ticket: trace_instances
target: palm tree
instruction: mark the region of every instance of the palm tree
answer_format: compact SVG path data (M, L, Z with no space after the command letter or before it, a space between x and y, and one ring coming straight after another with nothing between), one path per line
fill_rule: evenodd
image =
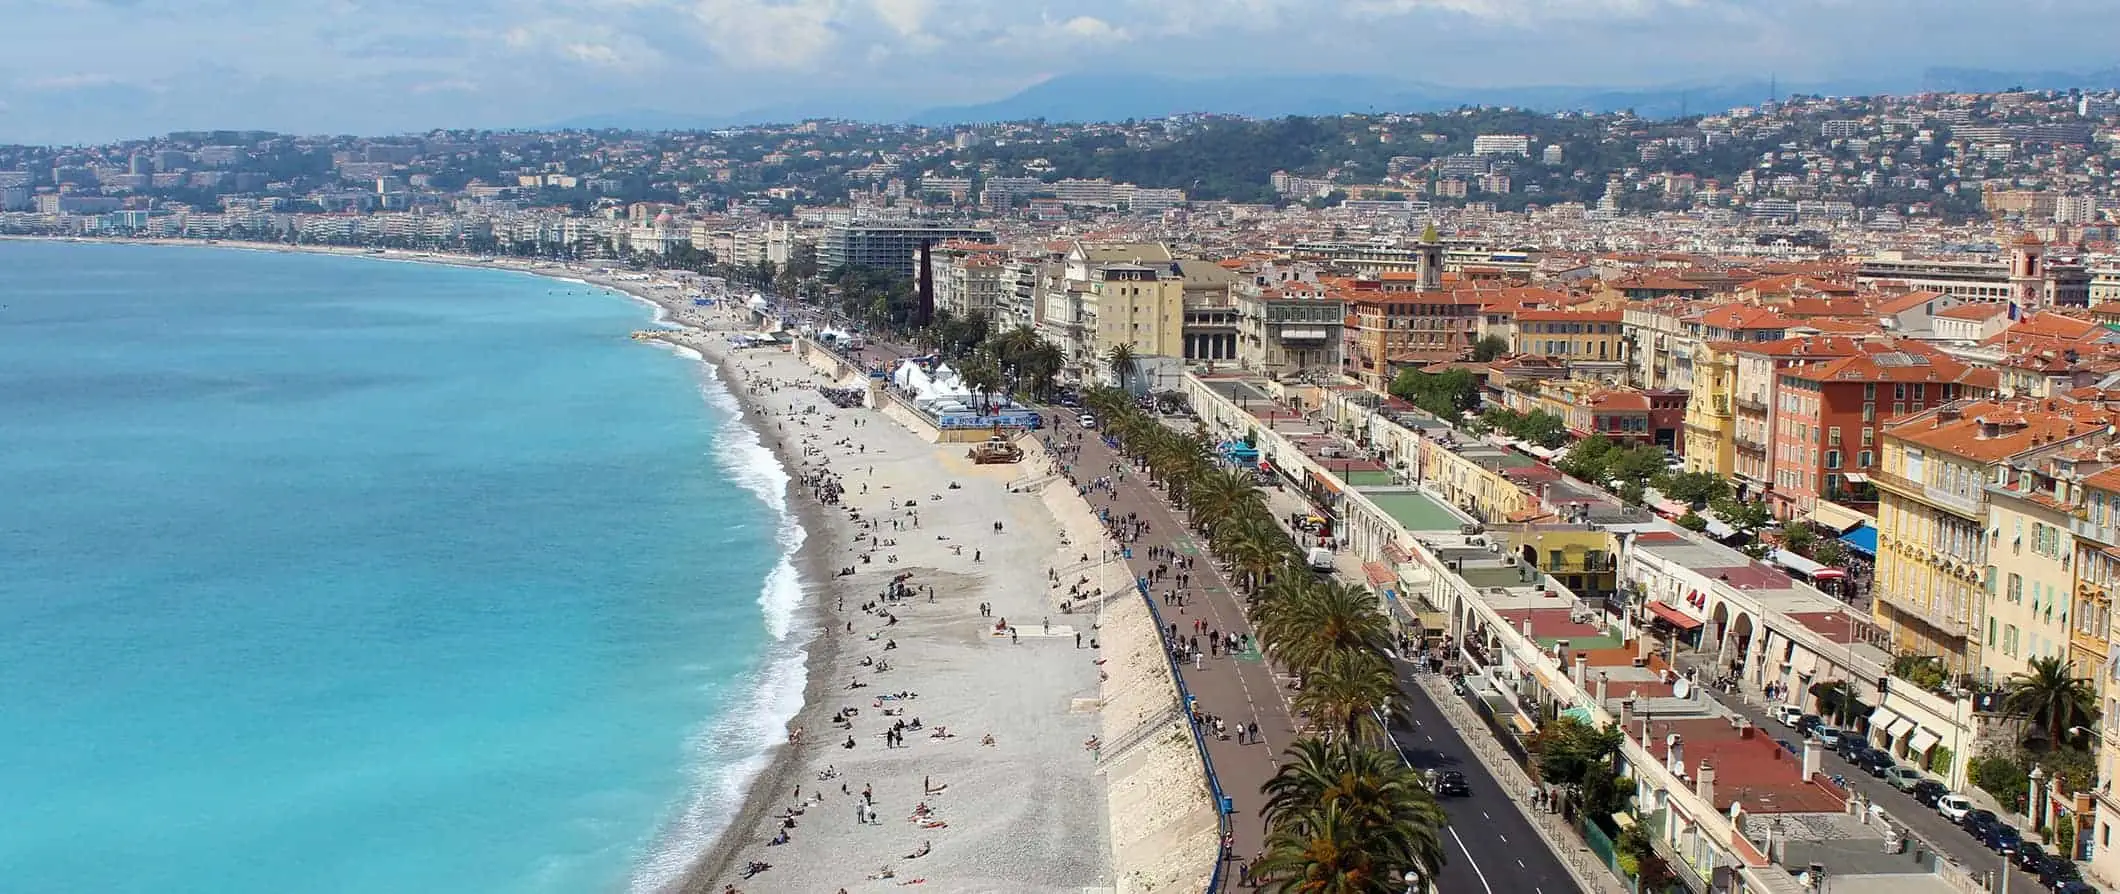
M1131 344L1122 342L1111 347L1106 359L1107 365L1121 389L1126 391L1132 379L1136 355Z
M1372 848L1373 842L1347 813L1334 802L1305 810L1269 833L1265 850L1253 877L1262 890L1279 894L1390 894L1398 881Z
M1330 654L1344 650L1367 651L1384 655L1392 646L1390 623L1378 609L1375 594L1363 587L1338 583L1307 586L1294 598L1263 601L1257 620L1257 633L1283 663L1299 673L1319 665Z
M1380 653L1363 650L1341 649L1319 657L1317 664L1303 671L1301 688L1291 701L1292 707L1308 715L1311 728L1342 741L1365 742L1381 741L1386 731L1379 714L1398 716L1401 693L1391 662Z
M1267 582L1269 574L1292 558L1292 546L1271 520L1253 514L1246 514L1218 519L1210 539L1211 547L1237 570L1245 587L1254 594Z
M1261 814L1270 829L1303 844L1279 849L1282 857L1275 861L1272 844L1261 877L1289 882L1330 880L1333 869L1353 869L1355 855L1339 856L1337 847L1319 848L1304 838L1334 840L1334 835L1320 833L1345 831L1353 845L1384 873L1380 883L1392 884L1410 867L1432 878L1445 861L1437 832L1448 821L1418 774L1389 752L1348 743L1302 738L1284 752L1284 762L1260 790L1265 799ZM1375 890L1308 887L1299 885L1276 890Z
M1227 518L1245 514L1252 508L1263 508L1264 498L1249 474L1238 470L1221 470L1204 476L1193 485L1188 509L1191 521L1197 528L1211 519Z
M2087 723L2097 717L2097 696L2088 678L2074 676L2071 665L2059 657L2040 657L2029 660L2027 672L2014 673L2010 677L2003 704L2005 711L2026 717L2036 717L2044 720L2049 740L2057 745L2065 740L2066 731L2080 719Z

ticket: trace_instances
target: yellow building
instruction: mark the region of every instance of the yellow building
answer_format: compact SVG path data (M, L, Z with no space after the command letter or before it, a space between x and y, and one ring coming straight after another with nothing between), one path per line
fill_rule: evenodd
M1872 479L1880 493L1874 616L1904 650L1940 657L1954 673L1981 668L1992 554L2012 555L2012 568L2024 563L2011 553L2010 532L1991 530L1988 485L2007 481L2010 467L2025 468L2072 448L2103 439L2114 414L2096 406L2058 398L1960 401L1920 413L1887 426L1881 433L1882 461ZM2024 661L2021 626L2019 653L2009 661ZM2020 610L2010 605L2004 615L2016 618Z
M2033 658L2071 659L2072 566L2078 561L2067 500L2077 485L2071 462L2058 456L2035 468L2005 470L2006 481L1988 488L1989 573L1976 676L1989 685L2000 685L2014 674L2026 672Z
M1098 358L1107 357L1115 346L1126 343L1136 356L1184 357L1184 281L1167 269L1142 264L1107 264L1096 270L1084 301L1084 315L1093 317L1091 352Z
M1628 344L1620 310L1587 311L1579 310L1520 310L1515 315L1515 335L1512 346L1517 353L1536 354L1565 360L1574 375L1623 381L1629 364Z
M2111 618L2114 592L2120 590L2120 468L2112 468L2085 477L2079 507L2071 523L2074 547L2073 604L2070 620L2070 652L2077 674L2090 678L2100 693L2101 716L2098 779L2111 781L2120 770L2120 676L2112 659ZM2094 874L2108 882L2120 879L2120 847L2113 844L2114 828L2120 825L2120 800L2108 785L2094 789L2094 823L2091 833Z
M1533 462L1516 454L1479 442L1472 442L1448 448L1433 440L1423 439L1420 443L1420 466L1423 479L1461 509L1490 524L1522 520L1537 502L1505 474L1508 470L1533 466Z
M1592 597L1616 592L1619 546L1611 532L1587 525L1551 524L1525 524L1509 529L1506 535L1507 547L1527 564L1552 577L1577 596Z
M1735 463L1735 416L1733 410L1733 393L1735 381L1735 362L1731 354L1714 350L1704 344L1695 349L1693 384L1685 414L1684 468L1690 472L1705 472L1727 478L1733 474Z

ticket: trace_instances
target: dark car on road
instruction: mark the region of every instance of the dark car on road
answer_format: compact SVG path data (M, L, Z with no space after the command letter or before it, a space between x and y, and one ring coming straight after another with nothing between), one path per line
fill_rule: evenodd
M1949 789L1940 782L1933 780L1923 780L1914 784L1908 793L1920 804L1931 809L1935 808L1939 799L1949 793Z
M2041 885L2060 894L2066 885L2081 884L2079 872L2074 863L2056 856L2050 856L2039 875Z
M1984 843L1990 830L2001 824L1999 818L1991 811L1984 809L1974 809L1965 814L1959 821L1960 827L1976 839Z
M2013 863L2026 872L2036 876L2043 874L2051 858L2038 843L2022 842L2012 859Z
M2012 826L1998 822L1995 826L1991 827L1985 835L1981 836L1982 843L1991 850L2006 856L2013 855L2022 842L2019 830Z
M1889 770L1895 766L1896 762L1888 753L1873 750L1867 752L1856 762L1856 766L1875 777L1883 778Z
M1445 797L1465 797L1470 795L1469 785L1463 772L1452 770L1442 772L1438 777L1436 785L1436 794Z
M1851 734L1843 734L1834 750L1844 759L1852 763L1858 762L1861 757L1871 751L1869 744L1859 737Z

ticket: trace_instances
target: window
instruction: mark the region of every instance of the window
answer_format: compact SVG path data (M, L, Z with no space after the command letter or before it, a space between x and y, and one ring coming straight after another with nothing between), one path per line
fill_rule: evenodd
M1863 405L1862 412L1862 420L1866 423L1874 422L1876 417L1876 411L1874 402L1867 402Z
M1839 446L1841 442L1841 429L1837 426L1828 427L1827 442L1828 446Z
M1825 454L1825 467L1828 469L1839 469L1841 466L1841 451L1837 450L1827 450Z
M1863 450L1858 453L1858 466L1865 469L1873 467L1873 452L1870 450Z
M1906 384L1895 384L1893 396L1895 400L1905 400L1907 395Z
M2022 599L2023 580L2020 574L2010 573L2007 579L2007 589L2005 595L2008 602L2013 603L2020 603Z
M1863 387L1863 399L1866 401L1874 401L1876 394L1876 387L1875 383L1866 383Z
M1873 446L1875 435L1874 429L1865 427L1861 434L1861 445L1865 447Z

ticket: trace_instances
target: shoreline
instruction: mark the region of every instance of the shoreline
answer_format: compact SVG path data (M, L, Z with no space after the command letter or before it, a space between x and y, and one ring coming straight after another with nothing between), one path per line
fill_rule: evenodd
M1043 454L1020 465L975 466L955 458L962 446L927 443L879 407L835 411L812 386L856 384L792 352L736 349L726 336L749 327L740 308L694 306L700 287L690 272L644 273L539 260L248 242L33 237L34 241L152 245L334 255L523 273L612 293L654 308L654 328L670 330L657 346L703 362L737 405L740 420L789 477L782 491L785 519L803 528L804 540L789 556L801 592L781 643L803 650L801 704L785 726L808 731L807 742L769 741L761 751L764 762L739 788L740 802L726 815L707 800L716 794L694 787L627 870L631 890L719 893L731 882L740 890L875 890L919 876L929 890L1073 891L1115 885L1106 773L1075 742L1100 732L1103 698L1092 650L1046 640L1084 632L1104 611L1063 617L1056 607L1063 594L1031 584L1031 576L1061 565L1069 528L1044 485L1016 491L1016 482L1052 478L1040 472ZM923 731L906 733L913 742L887 751L831 747L833 706L860 704L862 733L875 723L866 693L851 697L836 685L840 676L865 673L872 655L855 666L849 623L865 620L852 606L876 598L877 585L901 572L919 575L912 582L949 598L950 608L892 629L892 664L915 665L932 652L937 666L909 670L930 701L905 704L961 731L955 741L930 742ZM947 816L949 829L910 829L910 839L871 824L817 855L808 839L846 833L826 828L846 822L836 806L808 810L792 847L765 849L763 830L795 789L822 799L812 776L819 765L839 766L858 792L868 773L886 793L909 774L947 778L947 792L915 798ZM890 535L890 564L850 565L848 545L865 535L876 552L884 520L872 498L856 496L846 462L856 448L800 431L813 420L854 426L878 464L867 468L880 487L943 501L941 476L951 476L948 504L975 503L970 511L940 520L950 534L902 530ZM974 598L999 614L1045 618L1016 641L963 633L980 621L953 620L930 630L944 612L971 619ZM1031 547L982 539L990 564L977 564L976 527L993 518L1009 518L1010 532ZM804 481L820 469L829 469L845 486L844 506L825 505ZM678 839L687 826L717 829L688 854ZM990 701L995 685L1009 686L1032 710ZM751 882L736 873L753 859L771 860L775 868ZM930 606L890 604L891 613L934 611ZM987 731L1001 739L992 751L974 744ZM915 753L956 754L937 764ZM760 375L773 382L768 394L753 387ZM967 816L958 802L984 800ZM1074 515L1072 488L1059 503ZM899 538L946 540L900 546Z

